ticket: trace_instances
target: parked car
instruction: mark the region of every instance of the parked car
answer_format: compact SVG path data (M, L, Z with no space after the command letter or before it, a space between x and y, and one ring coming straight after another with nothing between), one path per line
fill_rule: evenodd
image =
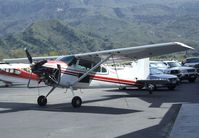
M177 76L179 77L180 81L185 80L187 80L192 83L193 81L194 83L197 77L197 71L196 69L192 67L182 66L179 62L175 61L163 61L163 62L168 68L173 69L180 70L180 72Z
M151 79L151 84L153 84L155 88L160 87L166 87L170 90L174 90L175 89L177 85L179 80L177 76L176 75L166 74L161 70L159 69L154 68L150 68L150 74L148 78L150 81Z
M179 81L178 77L176 75L166 74L161 70L156 68L150 68L150 73L147 79L145 80L138 80L137 82L141 84L141 85L137 87L140 89L144 87L148 89L149 93L152 94L152 92L158 88L162 87L166 87L170 90L174 90L176 87Z
M182 64L185 66L193 67L197 69L198 74L199 76L199 57L189 57L191 58L186 58L186 59L182 61Z
M150 66L152 68L156 68L162 70L164 73L169 74L175 75L179 77L181 76L180 73L181 72L180 69L176 68L170 68L162 61L150 61L149 67Z

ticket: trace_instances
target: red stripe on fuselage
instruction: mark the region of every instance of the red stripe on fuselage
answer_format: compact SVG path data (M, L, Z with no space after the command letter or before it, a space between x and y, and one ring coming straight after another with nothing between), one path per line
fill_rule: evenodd
M108 77L102 76L91 74L89 74L90 78L90 79L94 80L103 81L115 83L124 84L131 85L135 85L135 84L139 85L136 81L128 80L121 79ZM64 74L76 76L80 76L86 72L75 72L67 70L61 72Z
M102 81L106 81L109 82L122 84L133 85L137 84L136 81L128 80L121 79L115 78L106 77L100 76L91 76L90 78L94 80Z

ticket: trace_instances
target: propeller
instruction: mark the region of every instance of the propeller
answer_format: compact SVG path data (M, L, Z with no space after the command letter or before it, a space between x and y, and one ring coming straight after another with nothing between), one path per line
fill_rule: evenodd
M31 55L27 49L28 48L23 49L25 50L28 60L31 65L32 74L33 73L34 73L40 76L41 78L42 79L38 82L44 81L47 84L54 86L52 87L57 87L59 85L61 76L61 67L58 63L57 65L57 68L51 68L43 66L46 62L47 64L47 60L42 60L38 62L33 62L32 56ZM31 78L30 77L29 81L30 83ZM29 83L28 84L29 87Z
M27 57L29 62L31 65L32 70L33 72L38 70L40 67L46 63L47 63L47 60L42 60L38 62L33 63L33 61L32 57L27 48L23 49L25 50L26 54Z
M25 51L30 64L32 64L33 60L32 61L32 57L29 52L27 48L24 49Z

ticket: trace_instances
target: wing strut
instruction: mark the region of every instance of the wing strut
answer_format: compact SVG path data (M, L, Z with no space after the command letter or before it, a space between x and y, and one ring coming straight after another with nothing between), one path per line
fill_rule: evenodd
M121 86L121 84L118 73L116 66L116 65L113 55L112 58L115 69L117 77L117 78L119 82L120 88Z
M110 55L106 57L106 58L102 60L89 70L85 73L77 80L70 86L73 86L77 83L83 79L91 72L97 68L102 64L108 60L113 54Z

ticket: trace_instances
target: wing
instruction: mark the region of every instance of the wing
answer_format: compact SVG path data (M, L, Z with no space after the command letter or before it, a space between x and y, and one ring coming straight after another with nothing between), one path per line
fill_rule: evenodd
M3 59L3 62L6 63L29 63L28 59L26 58L14 58L12 59ZM54 60L59 56L50 56L46 57L34 57L32 58L34 62L37 61L46 60L44 59L49 60Z
M88 61L93 60L95 61L100 58L106 57L110 55L112 55L115 57L125 58L131 59L131 60L144 58L149 57L157 56L161 55L166 54L183 51L191 49L193 49L193 48L185 44L178 42L170 42L168 43L164 43L147 45L132 47L124 48L109 50L100 51L87 53L82 54L78 54L74 55L76 58L88 60Z

